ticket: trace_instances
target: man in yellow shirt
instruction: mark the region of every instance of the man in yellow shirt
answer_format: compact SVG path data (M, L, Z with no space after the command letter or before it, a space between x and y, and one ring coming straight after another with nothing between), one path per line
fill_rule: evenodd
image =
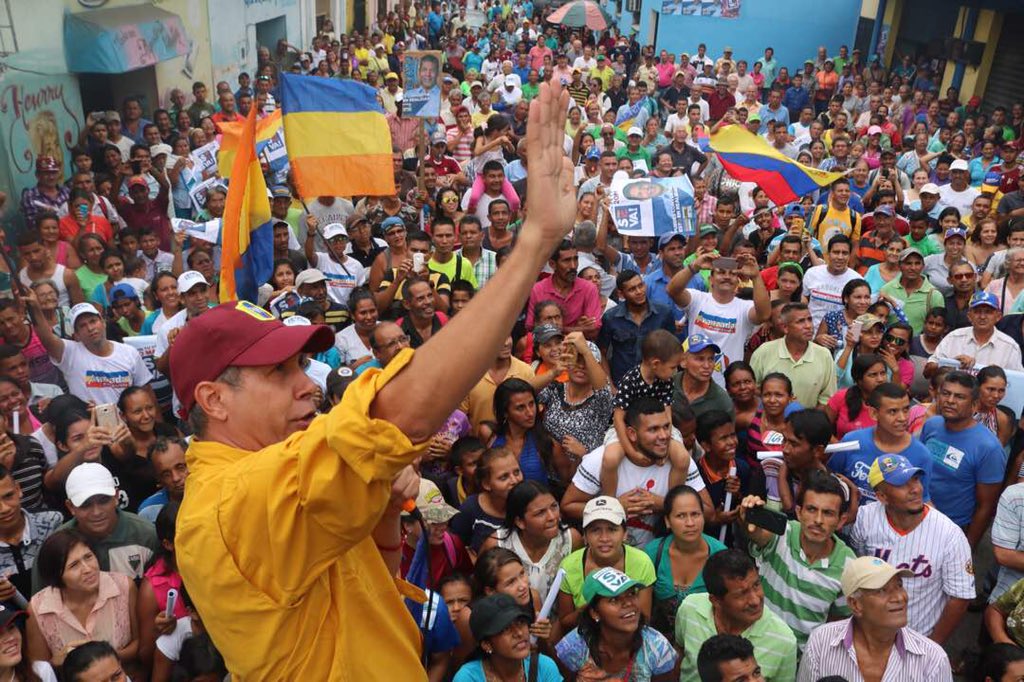
M549 254L571 228L576 212L572 167L561 152L568 94L542 83L539 96L531 103L528 145L532 177L539 180L529 196L536 208L523 226L507 264L459 315L418 351L404 350L383 370L367 370L349 387L341 404L317 417L313 398L316 388L300 367L300 353L330 348L334 336L325 326L286 327L252 303L225 303L201 316L176 336L169 352L173 384L196 435L187 453L190 475L179 516L176 555L183 580L213 640L235 680L422 680L427 677L420 663L420 637L395 580L401 553L400 513L403 500L415 498L419 479L410 466L443 422L484 373L507 336Z

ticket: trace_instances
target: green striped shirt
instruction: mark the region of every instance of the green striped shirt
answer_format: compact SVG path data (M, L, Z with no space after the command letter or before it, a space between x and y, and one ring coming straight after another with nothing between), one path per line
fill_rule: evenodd
M767 682L792 682L796 679L797 645L793 632L781 619L766 608L760 619L741 635L751 642L755 651L755 657ZM718 634L708 593L690 595L683 600L678 610L675 627L675 639L683 654L680 676L680 682L693 682L698 679L696 663L700 648L707 639Z
M850 616L841 587L840 579L845 562L856 557L853 552L840 538L833 536L835 545L830 555L810 565L800 545L801 524L796 521L790 521L783 536L774 536L762 549L752 544L751 551L759 566L767 606L792 629L802 650L813 629L827 621L830 613L840 617Z

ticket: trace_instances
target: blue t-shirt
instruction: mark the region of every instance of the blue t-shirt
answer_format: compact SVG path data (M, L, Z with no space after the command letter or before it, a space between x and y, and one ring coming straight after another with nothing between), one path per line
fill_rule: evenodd
M669 673L674 667L679 656L666 637L653 628L645 626L642 631L642 644L633 663L633 669L629 680L648 680L654 677ZM556 654L564 666L573 672L579 672L591 659L589 648L577 630L574 629L555 645ZM612 675L619 673L623 671L612 671Z
M484 671L481 660L473 660L464 664L455 675L453 682L486 682L487 678ZM539 662L537 678L538 682L562 682L564 678L559 671L556 663L548 656L540 654L538 658ZM527 680L530 667L530 657L524 661L524 667L527 672Z
M532 433L527 433L524 439L522 450L519 454L519 463L524 480L532 480L547 484L548 478L544 463L537 448L536 442ZM498 435L494 438L493 447L501 447L505 445L507 438L503 435Z
M425 633L424 646L428 654L451 651L460 645L461 639L453 623L445 603L439 593L425 589L429 602L420 604L410 599L405 599L406 605L421 631Z
M920 435L920 440L930 452L933 462L930 490L934 506L962 528L970 523L976 504L974 489L975 484L994 484L1002 482L1007 462L1007 456L996 436L987 427L977 424L958 432L947 431L943 417L937 415L925 422Z
M842 438L842 442L857 442L860 446L859 451L839 452L832 455L827 464L829 469L850 479L857 487L861 495L861 504L876 501L876 497L868 481L868 472L875 459L886 454L895 454L905 456L913 466L923 469L924 473L922 477L924 500L930 501L931 474L933 466L932 457L929 451L916 437L912 437L911 443L904 450L893 453L883 452L875 443L873 438L876 426L850 431Z

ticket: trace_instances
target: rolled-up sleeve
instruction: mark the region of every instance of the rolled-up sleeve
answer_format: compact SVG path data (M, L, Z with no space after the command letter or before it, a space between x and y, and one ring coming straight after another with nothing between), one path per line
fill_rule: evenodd
M420 451L395 425L369 416L371 404L381 388L406 366L414 353L408 349L392 360L384 371L369 370L347 389L342 403L315 420L308 429L274 445L230 463L220 476L200 484L199 493L218 497L216 505L222 537L242 574L282 604L305 592L338 557L369 537L388 503L392 478L405 466L411 463ZM218 444L208 444L204 447L224 448ZM204 457L201 444L197 456Z

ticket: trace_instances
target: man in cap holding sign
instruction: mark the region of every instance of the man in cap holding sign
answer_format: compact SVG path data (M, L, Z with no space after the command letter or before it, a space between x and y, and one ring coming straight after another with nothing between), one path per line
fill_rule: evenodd
M421 679L420 637L394 580L401 549L399 516L404 502L418 493L418 478L411 465L443 422L494 360L545 261L573 224L576 208L572 167L560 151L568 96L545 83L531 106L528 138L532 177L538 180L529 199L545 211L532 211L504 268L493 277L498 285L484 289L460 314L418 351L403 350L382 370L369 370L347 388L341 405L318 417L312 398L316 388L299 366L300 354L323 351L334 344L334 333L322 326L286 327L268 313L248 303L226 303L209 311L182 331L170 352L173 382L196 436L187 454L190 473L188 492L178 517L180 533L176 549L179 568L207 628L232 673L243 679ZM446 360L460 357L457 368Z

